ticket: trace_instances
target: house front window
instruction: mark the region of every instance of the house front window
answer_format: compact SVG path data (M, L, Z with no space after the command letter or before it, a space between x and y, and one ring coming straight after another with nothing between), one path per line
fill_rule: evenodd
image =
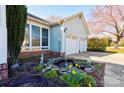
M48 49L48 29L44 28L42 28L42 49Z
M49 49L48 45L49 47L49 30L47 28L43 28L35 25L29 24L27 24L25 29L25 33L24 40L22 46L22 51L28 50L32 50L30 51L35 50Z
M25 33L24 40L22 46L23 46L23 50L29 50L30 40L30 35L29 24L26 24Z
M40 27L32 25L32 46L40 46Z

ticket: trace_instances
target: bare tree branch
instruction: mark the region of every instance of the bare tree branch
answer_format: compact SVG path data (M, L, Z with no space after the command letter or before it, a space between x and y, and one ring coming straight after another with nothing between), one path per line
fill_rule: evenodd
M117 38L117 45L120 39L121 38L122 38L124 31L124 21L122 24L122 22L124 18L124 11L121 10L124 10L124 6L106 5L108 6L98 6L92 10L91 17L93 19L88 20L91 22L88 22L92 24L89 25L89 29L92 31L100 32L104 32L109 33L117 37L116 40Z

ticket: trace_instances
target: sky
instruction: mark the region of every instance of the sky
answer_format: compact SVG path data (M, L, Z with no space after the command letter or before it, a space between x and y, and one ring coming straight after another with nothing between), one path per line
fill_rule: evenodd
M31 5L26 7L28 7L28 12L35 15L40 17L46 19L50 16L53 15L61 17L65 17L71 15L82 11L83 12L86 19L87 20L88 19L92 8L96 7L95 6L83 5Z

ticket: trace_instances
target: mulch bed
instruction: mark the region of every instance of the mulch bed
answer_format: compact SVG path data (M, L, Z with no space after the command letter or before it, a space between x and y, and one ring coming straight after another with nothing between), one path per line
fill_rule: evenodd
M40 75L36 73L32 70L34 66L35 66L39 63L37 61L33 62L32 61L30 62L23 62L21 63L19 68L18 69L14 71L13 76L14 77L10 78L7 80L0 82L0 87L3 87L1 86L6 87L68 87L68 85L64 82L58 78L48 78L50 79L43 77L40 73ZM105 64L101 63L99 64L102 64L102 68L91 76L94 76L95 78L97 83L97 87L103 87L104 85L104 70ZM97 64L99 63L95 63L93 64Z
M15 80L7 81L5 82L1 85L0 86L9 87L67 87L67 84L66 84L62 81L57 78L53 78L47 79L41 76L28 74L24 74L22 75L18 78Z
M23 84L30 83L32 82L33 84L33 82L38 83L43 86L45 86L47 84L47 80L45 78L38 76L33 76L28 74L24 74L15 80L8 81L7 83L3 84L3 86L10 87L17 87Z
M101 64L102 66L100 70L96 71L97 72L93 75L95 78L97 83L97 87L104 87L104 74L105 64L103 63L93 63L96 64Z
M40 73L40 75L37 73L36 73L32 70L34 66L38 65L38 62L23 62L25 63L21 64L19 68L18 68L14 71L13 72L13 76L7 80L3 81L0 82L0 87L67 87L68 85L58 78L48 78L50 79L43 77Z

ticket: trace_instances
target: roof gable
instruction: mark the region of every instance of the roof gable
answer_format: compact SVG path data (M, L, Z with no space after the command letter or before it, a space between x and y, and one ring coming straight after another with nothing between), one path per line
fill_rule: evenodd
M28 18L30 18L36 21L38 21L49 26L53 26L57 25L61 24L60 25L64 22L75 17L79 16L82 20L83 26L84 24L85 29L89 35L89 32L88 27L86 21L82 12L80 12L72 15L59 20L56 22L51 23L51 22L47 20L36 16L29 13L28 14Z
M66 17L60 20L59 19L59 24L63 24L62 23L71 19L79 16L80 20L81 19L83 26L84 24L85 29L87 32L88 35L89 33L89 31L86 21L82 12L78 12L80 13L77 13L73 15Z

